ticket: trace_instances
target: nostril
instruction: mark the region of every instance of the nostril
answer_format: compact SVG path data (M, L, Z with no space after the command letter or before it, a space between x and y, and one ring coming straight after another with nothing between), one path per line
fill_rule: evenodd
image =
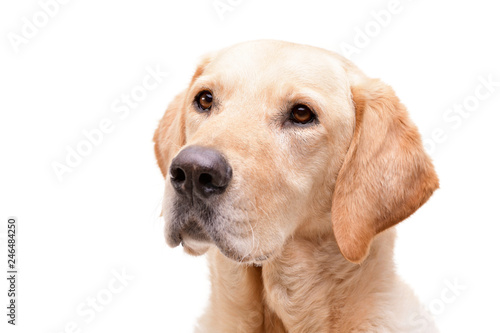
M222 154L214 149L197 146L189 146L180 151L172 161L169 170L170 182L174 190L181 195L193 199L195 195L202 200L211 196L224 193L232 177L232 170Z
M177 182L184 182L186 178L186 175L183 170L179 168L176 168L171 171L172 180L176 181Z
M200 184L205 186L211 184L212 182L212 176L210 174L206 173L201 173L199 177L199 182Z

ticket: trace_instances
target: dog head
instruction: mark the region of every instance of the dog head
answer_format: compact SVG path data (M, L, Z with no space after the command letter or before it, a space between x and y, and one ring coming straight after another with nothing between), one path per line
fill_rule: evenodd
M368 78L347 60L331 52L313 47L274 41L256 41L236 45L205 57L197 69L187 89L177 96L169 106L154 136L156 158L166 181L163 208L166 241L171 247L182 243L187 253L201 255L214 245L226 256L236 261L258 263L278 253L287 239L299 233L305 237L313 237L333 231L341 252L351 262L360 262L367 256L371 242L375 235L403 220L420 207L438 186L438 180L429 158L424 152L419 133L391 88L377 80Z

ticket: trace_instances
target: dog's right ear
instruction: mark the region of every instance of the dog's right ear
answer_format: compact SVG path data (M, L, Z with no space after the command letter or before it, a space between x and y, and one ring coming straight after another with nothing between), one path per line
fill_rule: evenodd
M168 173L168 167L175 151L176 153L185 143L185 123L184 119L185 115L182 111L185 104L185 98L186 92L184 91L176 96L172 102L170 103L155 132L153 140L154 142L154 148L157 161L163 175L164 179Z
M169 105L155 132L153 140L155 153L158 164L164 177L168 174L168 168L172 159L175 155L186 142L185 133L185 114L184 109L189 103L186 99L187 89L176 96L172 102ZM202 75L206 67L210 62L214 55L208 54L202 58L194 74L190 85L200 76Z

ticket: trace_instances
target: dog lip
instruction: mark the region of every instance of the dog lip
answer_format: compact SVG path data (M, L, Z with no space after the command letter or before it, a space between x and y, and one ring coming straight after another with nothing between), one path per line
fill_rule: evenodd
M168 228L165 229L165 239L167 243L170 247L174 248L190 240L208 242L211 240L201 224L195 220L191 219L187 219L186 221L182 221L182 219L177 219L173 222L166 222L170 223Z
M181 233L181 244L185 251L189 254L197 256L200 255L204 254L208 249L212 243L210 240L207 240L203 239L203 240L192 238L189 234L185 234L184 237Z
M174 234L170 234L166 235L166 241L169 246L173 248L177 247L178 246L183 242L182 237L180 233L176 233Z

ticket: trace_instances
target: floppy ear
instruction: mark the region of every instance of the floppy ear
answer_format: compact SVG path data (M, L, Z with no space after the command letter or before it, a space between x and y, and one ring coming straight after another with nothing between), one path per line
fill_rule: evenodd
M170 162L173 158L173 154L177 152L184 145L186 140L185 135L185 116L183 110L187 89L185 91L177 95L169 105L155 132L153 140L155 153L158 164L164 177L168 174L168 169ZM213 56L211 53L202 58L191 80L191 84L202 74L206 66L211 60Z
M351 88L356 114L356 123L353 137L344 161L338 175L334 191L332 207L332 220L335 237L342 253L347 260L356 263L362 262L368 254L371 243L375 235L407 218L426 202L438 185L438 179L429 156L425 153L418 130L408 117L408 113L390 87L375 79L368 79L364 83Z
M174 152L178 151L185 143L185 134L184 115L182 111L184 105L185 93L184 91L176 96L172 102L170 103L155 132L153 140L155 153L158 164L164 178L168 173L168 168Z

